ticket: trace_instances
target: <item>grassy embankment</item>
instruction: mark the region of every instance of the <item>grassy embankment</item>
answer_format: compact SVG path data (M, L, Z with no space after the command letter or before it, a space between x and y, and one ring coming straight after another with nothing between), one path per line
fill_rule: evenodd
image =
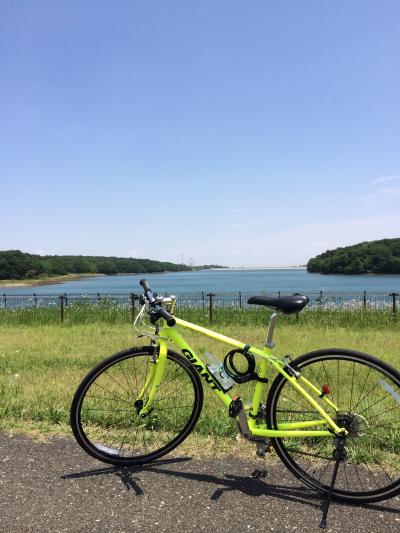
M73 393L86 372L105 356L133 345L146 344L142 339L133 339L131 328L126 324L115 325L95 323L79 325L10 326L0 326L0 429L33 432L42 434L69 433L69 409ZM299 325L281 324L276 331L277 353L297 355L315 349L326 347L347 347L374 354L400 369L399 347L400 343L400 331L396 329L377 329L323 328L308 324ZM197 449L208 450L212 444L214 454L218 450L248 450L242 443L238 444L234 438L236 431L233 421L226 416L225 409L209 394L207 388L204 408L195 433L183 446L187 448L197 444ZM258 345L262 345L265 335L265 329L258 326L231 326L218 329L228 335ZM195 334L189 334L188 339L195 350L202 354L207 349L222 357L227 350L226 346ZM246 385L242 389L246 400ZM212 404L217 410L210 409Z

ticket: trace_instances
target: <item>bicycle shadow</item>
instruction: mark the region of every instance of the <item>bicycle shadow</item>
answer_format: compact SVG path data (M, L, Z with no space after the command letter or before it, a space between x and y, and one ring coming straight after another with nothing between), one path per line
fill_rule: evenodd
M222 477L216 475L200 473L193 471L182 471L162 467L167 465L185 463L192 460L191 456L164 460L158 460L151 464L128 467L108 467L69 474L60 477L65 480L107 475L115 475L123 484L127 490L134 492L137 497L145 494L138 482L137 474L150 472L208 484L219 485L210 496L210 500L217 501L226 493L237 491L242 494L254 497L266 496L281 499L285 501L303 504L315 509L320 509L326 499L316 492L302 485L296 486L281 485L264 481L268 474L265 470L254 470L250 475L244 476L227 474ZM400 510L387 505L371 504L357 504L335 501L335 505L366 508L382 512L400 514Z
M137 465L139 466L125 467L114 467L114 466L69 474L62 475L61 478L65 480L72 479L77 479L87 477L91 477L114 474L123 484L127 490L132 490L138 496L142 496L144 492L137 482L141 480L133 475L136 473L148 471L152 471L154 469L149 465ZM153 463L155 465L185 462L191 460L191 457L161 460Z

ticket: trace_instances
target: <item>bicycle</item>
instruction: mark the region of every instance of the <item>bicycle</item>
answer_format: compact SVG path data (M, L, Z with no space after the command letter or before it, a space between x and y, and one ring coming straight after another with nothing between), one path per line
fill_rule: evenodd
M247 303L265 306L273 310L264 347L258 348L174 316L176 298L153 295L146 280L140 280L144 292L140 299L141 307L134 324L140 335L150 337L150 344L119 352L105 359L89 372L77 389L71 407L71 424L76 440L87 453L99 460L118 466L124 466L148 463L172 451L193 431L201 411L203 402L203 380L226 407L228 415L236 421L238 430L244 438L255 443L258 456L263 457L273 447L285 466L306 485L327 496L321 526L326 528L326 518L331 499L360 503L377 502L394 496L400 492L400 418L400 372L371 355L344 349L323 349L304 354L294 359L273 355L273 336L277 318L283 314L298 313L308 304L308 296L298 295L280 297L252 296ZM206 364L185 340L177 326L209 337L233 347L219 366ZM244 405L240 397L230 393L232 386L255 381L251 405ZM278 372L269 389L267 400L263 402L270 367ZM180 349L179 353L169 348L172 342Z

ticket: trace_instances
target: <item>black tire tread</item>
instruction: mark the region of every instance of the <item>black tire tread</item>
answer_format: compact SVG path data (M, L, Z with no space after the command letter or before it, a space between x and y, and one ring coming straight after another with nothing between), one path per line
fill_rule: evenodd
M293 368L308 360L327 355L340 355L357 357L385 371L392 376L400 383L400 374L395 368L383 361L371 355L349 349L334 348L330 349L323 349L309 352L300 356L290 363ZM400 478L396 487L389 492L385 492L357 497L353 495L347 495L340 492L333 491L332 498L343 501L359 503L369 503L381 501L392 497L400 493ZM289 470L306 485L317 491L325 494L328 490L323 490L317 485L312 483L296 467L283 451L282 439L278 438L272 438L271 441L278 456ZM267 425L271 430L276 428L274 405L277 390L286 380L282 374L278 374L274 380L270 388L267 401Z
M101 452L89 443L82 433L79 417L80 406L86 392L93 379L101 374L101 372L119 360L122 360L131 355L147 354L152 355L154 348L150 346L142 346L120 351L105 358L89 371L78 387L74 395L71 406L70 415L70 422L73 433L79 445L83 448L86 453L99 460L107 463L119 466L125 466L149 463L170 452L182 442L191 432L196 424L201 412L203 403L203 389L201 381L196 371L182 355L172 350L168 350L167 357L183 367L188 374L192 377L196 395L197 397L196 408L186 427L169 443L158 450L144 456L124 458L111 456Z

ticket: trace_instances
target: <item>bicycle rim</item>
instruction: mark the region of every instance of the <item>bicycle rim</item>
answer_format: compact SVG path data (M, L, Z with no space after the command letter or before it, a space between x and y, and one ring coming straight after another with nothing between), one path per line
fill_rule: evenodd
M140 410L146 404L151 388L151 383L146 383L157 361L152 347L144 347L125 351L110 357L98 365L84 378L75 395L71 409L71 423L74 434L79 444L91 455L108 463L125 465L150 462L168 453L185 439L193 428L201 411L203 397L201 384L197 375L188 362L176 353L169 350L164 374L149 412L143 415Z
M291 364L321 390L323 385L329 385L331 399L339 408L338 414L323 401L321 405L340 427L345 426L349 433L345 443L345 457L340 461L333 497L349 501L368 502L377 501L392 497L400 491L400 375L395 369L371 356L348 350L331 349L304 354ZM305 483L321 492L328 492L335 462L336 439L332 437L308 438L285 438L273 439L274 446L279 456L290 470ZM270 427L277 428L279 423L321 419L321 417L280 374L272 385L268 399L269 411L267 416ZM312 429L327 429L321 425Z

